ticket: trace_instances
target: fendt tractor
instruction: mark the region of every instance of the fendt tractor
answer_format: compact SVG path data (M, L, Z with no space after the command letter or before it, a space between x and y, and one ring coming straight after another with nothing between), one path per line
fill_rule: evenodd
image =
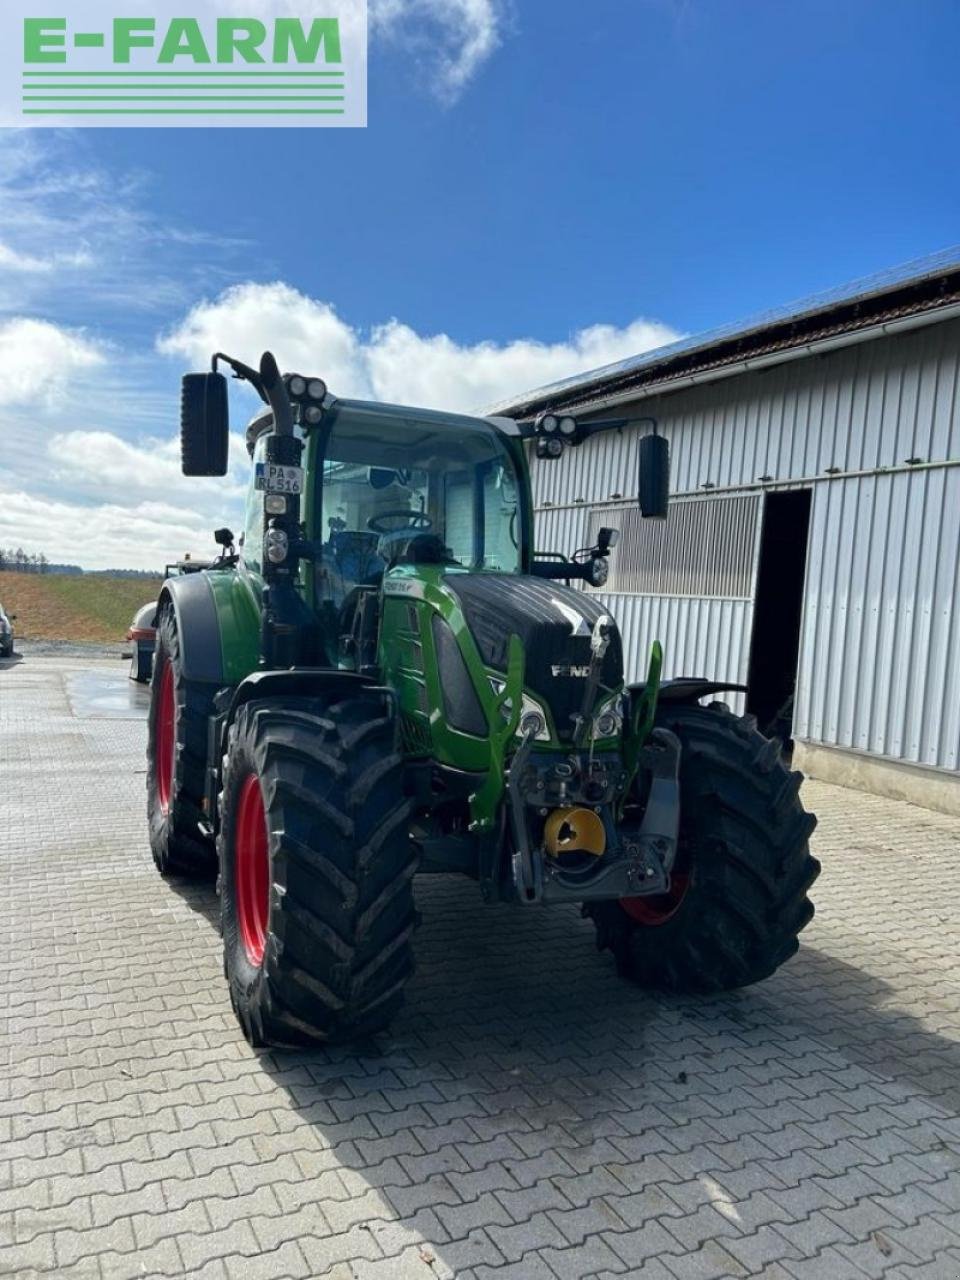
M800 775L785 768L778 744L711 697L734 686L691 677L661 681L661 650L654 642L644 683L625 684L620 634L607 609L588 592L603 585L618 531L600 528L596 544L568 555L535 553L528 454L555 465L597 432L638 429L638 497L642 516L662 519L668 503L668 443L651 420L586 420L550 413L526 423L334 398L320 377L282 375L269 352L255 369L218 352L209 372L185 376L182 397L182 461L187 476L225 475L229 432L225 364L266 402L245 433L253 467L242 538L213 571L167 579L160 594L149 722L148 814L152 853L162 875L218 876L225 970L233 1006L250 1043L289 1045L369 1036L391 1023L413 968L415 873L461 873L476 881L482 900L529 909L577 903L623 975L642 985L686 993L726 990L765 978L793 954L813 909L806 895L820 868L807 847L815 821L800 805Z

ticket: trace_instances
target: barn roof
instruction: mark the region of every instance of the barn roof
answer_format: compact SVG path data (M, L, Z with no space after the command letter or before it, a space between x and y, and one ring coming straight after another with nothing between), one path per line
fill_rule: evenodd
M849 335L851 341L883 331L883 326L917 315L935 319L937 311L960 304L960 245L754 316L668 345L519 395L489 408L489 413L524 418L546 409L588 408L614 397L622 400L634 391L639 399L647 390L668 391L672 382L682 387L696 374L698 380L709 380L711 370L719 377L754 358L773 363L780 352L785 359L806 346Z

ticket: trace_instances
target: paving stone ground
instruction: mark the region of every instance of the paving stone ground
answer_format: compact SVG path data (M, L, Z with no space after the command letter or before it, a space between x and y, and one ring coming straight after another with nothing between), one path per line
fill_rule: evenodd
M214 894L208 887L159 880L150 861L144 824L144 720L122 666L31 658L0 671L0 1276L117 1279L130 1276L327 1277L331 1280L614 1280L765 1276L770 1279L960 1278L960 819L820 784L806 785L806 804L819 812L817 914L798 957L765 985L716 999L645 996L621 982L574 910L484 909L472 884L448 877L419 880L419 969L393 1034L365 1047L306 1053L252 1052L236 1028L223 983Z

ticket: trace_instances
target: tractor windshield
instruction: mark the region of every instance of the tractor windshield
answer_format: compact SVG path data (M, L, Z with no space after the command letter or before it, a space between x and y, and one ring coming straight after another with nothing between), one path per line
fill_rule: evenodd
M512 458L495 431L480 424L349 413L335 423L326 446L322 477L323 566L327 597L339 604L355 586L377 584L386 570L398 564L443 564L475 570L518 571L521 565L517 475Z

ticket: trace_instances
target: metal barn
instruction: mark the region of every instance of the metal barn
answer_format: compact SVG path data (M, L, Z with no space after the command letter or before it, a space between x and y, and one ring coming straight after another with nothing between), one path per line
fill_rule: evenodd
M521 419L561 408L582 418L655 416L670 443L672 507L667 521L641 521L635 502L639 427L594 436L559 460L533 461L538 550L567 552L591 544L601 524L622 530L604 597L622 629L630 678L641 679L652 639L663 641L667 675L691 674L733 680L748 687L739 700L767 730L795 740L797 762L809 773L960 813L960 250L954 250L784 310L677 344L530 393L494 410Z

